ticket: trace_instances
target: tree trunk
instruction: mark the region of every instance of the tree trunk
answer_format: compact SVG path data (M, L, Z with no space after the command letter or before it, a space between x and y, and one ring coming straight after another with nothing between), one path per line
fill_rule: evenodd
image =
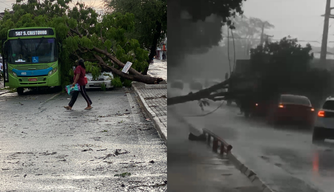
M119 76L129 80L142 82L148 84L160 84L158 83L164 80L161 78L152 77L145 75L144 75L137 71L133 68L130 67L129 71L129 74L123 72L105 63L102 57L94 53L94 52L99 53L104 55L111 60L112 63L117 65L121 68L124 68L125 64L123 63L110 53L106 50L101 49L97 47L94 47L90 50L85 49L87 50L85 51L92 51L93 54L98 61L102 68L106 68L110 70L115 74ZM70 29L72 32L77 34L82 38L83 36L79 31L78 29ZM161 23L160 25L160 30L161 28Z
M112 73L124 78L128 79L132 81L137 81L142 82L148 84L157 84L163 80L162 78L158 78L147 76L141 74L135 70L131 68L130 69L129 71L134 71L137 73L128 74L121 71L105 63L101 56L94 54L95 58L99 61L100 65L104 68L109 68Z
M150 66L150 64L153 60L153 59L156 54L156 51L159 38L160 40L162 27L161 23L157 21L156 24L156 30L153 38L153 42L151 47L149 56L148 63ZM148 69L149 67L148 65L142 73L143 75L147 75Z
M226 92L225 93L211 94L213 92L223 88L226 88L226 85L228 85L230 81L229 79L224 81L223 82L212 86L206 89L201 90L195 93L189 93L189 94L184 96L180 96L168 98L168 102L167 105L173 105L181 103L203 99L207 99L206 98L214 101L219 100L223 100L221 99L216 99L217 96L222 96L226 97L230 96L230 93Z

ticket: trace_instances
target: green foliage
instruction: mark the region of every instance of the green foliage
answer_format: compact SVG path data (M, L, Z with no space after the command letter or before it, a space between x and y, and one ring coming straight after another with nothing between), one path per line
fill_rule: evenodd
M105 83L102 83L101 85L101 89L104 91L106 91L106 87Z
M251 56L252 68L256 71L261 71L262 74L266 74L268 76L282 76L282 75L291 77L298 73L305 73L308 71L310 62L313 58L313 56L310 52L312 49L309 43L306 47L302 47L298 42L297 39L293 39L285 37L278 42L269 43L264 46L265 47L259 46L255 49L251 49Z
M124 86L127 87L131 87L132 85L132 81L127 79L125 79L123 83Z
M120 77L114 77L111 82L114 87L117 88L124 86L123 85L121 80Z
M62 79L62 84L66 85L72 77L72 67L75 61L80 57L87 61L93 61L84 63L87 65L87 71L92 73L95 78L100 74L101 68L93 54L99 55L107 63L111 65L106 56L92 51L94 47L107 51L124 63L128 61L133 62L133 68L140 71L147 66L148 52L141 48L138 40L133 39L129 34L135 32L135 18L133 14L127 13L121 13L117 12L108 14L102 16L102 20L98 20L99 14L93 8L85 6L84 4L78 3L72 8L68 7L72 0L46 0L41 3L36 0L17 0L17 4L13 4L13 9L14 13L10 13L6 10L3 18L0 22L0 39L6 39L8 30L13 28L30 27L55 27L57 37L62 46L59 60L61 65Z
M87 61L85 62L86 72L87 73L92 73L93 79L99 78L97 77L99 76L101 72L101 68L99 64L98 66L98 63L95 63Z
M189 0L168 0L168 14L170 15L168 18L168 28L173 29L168 31L168 37L173 41L170 45L168 51L169 66L177 65L177 66L181 65L185 55L190 54L205 53L212 47L217 45L223 38L221 30L223 25L227 25L231 24L231 20L234 16L243 14L242 7L243 0L195 0L197 1ZM181 18L180 15L187 15L190 16L186 19ZM211 21L212 22L204 22L209 16ZM197 34L193 32L197 30ZM183 38L187 35L187 38ZM191 36L187 34L192 34Z
M130 18L135 20L129 20L129 18L119 21L126 23L133 22L133 32L129 33L128 32L128 36L134 39L138 39L139 43L142 47L149 50L154 43L154 35L155 35L158 23L161 25L161 30L157 33L160 33L158 41L165 37L167 30L167 0L146 0L142 1L134 0L104 0L106 7L111 9L114 12L123 14L130 13L134 16Z
M304 47L301 46L296 39L293 39L289 38L284 38L278 42L268 43L263 47L259 46L256 48L251 50L251 62L252 74L257 74L263 77L262 82L263 87L266 92L283 92L295 94L303 94L312 97L321 97L330 93L326 90L332 89L329 87L333 87L332 81L333 77L328 71L310 68L310 62L313 58L313 54L309 53L312 50L311 45L308 44Z

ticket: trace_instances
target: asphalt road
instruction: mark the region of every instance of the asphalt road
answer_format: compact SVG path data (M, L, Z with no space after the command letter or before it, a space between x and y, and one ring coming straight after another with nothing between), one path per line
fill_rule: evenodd
M253 185L250 180L237 169L235 167L228 159L213 152L210 147L201 141L192 141L188 140L189 128L186 122L176 116L179 115L177 111L178 107L172 106L168 108L168 180L169 184L168 188L168 192L201 192L205 191L216 192L258 192L262 191L258 187Z
M89 111L83 110L86 106L84 99L80 95L71 112L67 111L62 107L69 102L69 95L53 93L29 93L23 96L17 96L17 93L11 93L0 96L0 173L0 191L167 191L167 147L159 137L151 122L146 121L137 104L133 93L127 93L123 90L113 90L111 91L93 91L87 92L93 102L93 109Z
M180 104L177 111L187 117L186 120L198 129L197 133L204 127L209 129L223 138L234 147L232 152L264 181L273 189L279 192L331 192L334 188L334 150L334 145L330 140L322 145L313 145L311 139L312 135L311 130L305 127L287 126L273 127L268 125L262 121L247 119L239 114L239 110L235 107L228 107L225 105L214 113L203 117L189 117L204 113L198 106L196 102L187 102L189 103ZM209 111L213 110L217 104L205 109Z

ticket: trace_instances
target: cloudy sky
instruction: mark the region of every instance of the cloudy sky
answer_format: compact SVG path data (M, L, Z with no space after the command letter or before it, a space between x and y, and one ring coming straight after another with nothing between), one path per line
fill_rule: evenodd
M266 32L274 36L274 39L279 39L289 35L296 38L300 40L314 41L318 41L320 43L310 43L315 46L320 46L320 44L322 37L324 18L320 16L325 13L326 0L247 0L244 4L243 8L244 10L244 15L251 17L256 17L261 19L266 20L273 24L276 27L272 30ZM334 19L330 19L329 41L333 41L328 44L330 46L334 46L334 23ZM334 14L334 9L331 13ZM334 4L332 1L332 7Z
M255 17L266 20L275 25L274 29L266 32L274 36L274 39L280 39L289 35L297 38L300 40L305 40L305 44L309 41L313 46L319 46L322 38L323 24L324 18L320 16L325 13L325 8L326 0L248 0L243 4L244 14L248 17ZM329 46L334 46L334 19L330 20L329 42ZM11 4L15 2L15 0L0 0L0 13L6 8L11 8ZM97 7L101 7L102 0L79 0L80 2L84 2ZM318 41L318 43L312 42L310 41ZM334 3L332 3L333 7Z
M16 0L0 0L0 12L2 12L6 9L11 9L12 5L12 4L16 2ZM100 9L103 1L101 0L78 0L79 2L83 2L87 4L88 5L92 5L92 6L97 8ZM72 2L77 2L77 0L73 0Z

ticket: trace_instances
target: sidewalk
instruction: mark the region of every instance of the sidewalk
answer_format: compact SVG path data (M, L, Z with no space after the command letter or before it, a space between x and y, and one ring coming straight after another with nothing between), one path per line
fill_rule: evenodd
M161 138L167 141L167 84L146 84L139 82L133 82L132 85L134 90L139 97L139 101L150 120L152 120ZM149 65L148 75L150 76L163 78L167 83L167 62L154 59L154 63Z
M10 91L6 89L2 89L4 88L4 81L2 78L0 81L0 95L2 95L9 92Z
M148 85L143 83L137 82L133 82L132 85L134 90L137 94L139 96L139 100L143 108L149 117L150 120L152 120L156 128L160 135L160 137L167 141L167 84Z

